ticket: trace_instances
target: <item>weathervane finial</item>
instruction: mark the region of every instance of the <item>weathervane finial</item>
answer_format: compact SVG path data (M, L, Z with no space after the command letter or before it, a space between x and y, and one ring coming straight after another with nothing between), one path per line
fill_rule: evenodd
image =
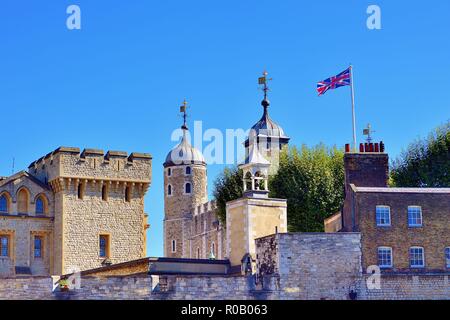
M183 104L184 105L180 106L180 112L183 113L183 124L181 128L184 130L188 130L187 123L187 103L186 99L184 99Z
M368 143L371 143L372 139L372 136L371 136L373 132L375 132L372 128L371 124L369 123L365 129L363 129L363 135L365 135L368 137L366 138Z
M268 74L269 73L265 70L264 69L263 76L258 78L258 84L263 86L262 89L264 93L264 98L262 102L263 107L266 109L269 105L270 104L267 98L267 94L269 90L268 84L269 83L267 82L272 80L272 78L267 78Z

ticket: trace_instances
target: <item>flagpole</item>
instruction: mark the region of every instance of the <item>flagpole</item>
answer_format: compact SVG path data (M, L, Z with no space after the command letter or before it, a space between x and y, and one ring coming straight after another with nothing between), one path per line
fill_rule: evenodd
M355 110L355 100L354 93L353 74L353 68L351 64L350 67L350 75L351 87L351 91L352 111L352 119L353 139L353 151L356 152L357 152L356 130Z

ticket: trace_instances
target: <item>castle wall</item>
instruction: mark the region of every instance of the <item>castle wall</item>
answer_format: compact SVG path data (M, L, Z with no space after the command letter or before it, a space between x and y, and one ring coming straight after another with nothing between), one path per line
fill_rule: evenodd
M257 275L263 280L274 276L279 279L280 299L312 299L316 300L325 299L347 299L350 288L358 290L361 277L361 249L359 233L283 233L257 239Z

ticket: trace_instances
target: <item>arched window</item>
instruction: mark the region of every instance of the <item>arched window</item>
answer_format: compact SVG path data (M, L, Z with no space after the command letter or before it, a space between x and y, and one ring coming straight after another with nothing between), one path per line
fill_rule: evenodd
M186 183L185 186L185 192L186 194L190 194L191 192L191 183Z
M84 194L83 193L83 187L82 183L79 183L78 187L77 192L78 199L83 199Z
M108 199L108 191L106 186L104 185L102 188L102 199L103 201L107 201Z
M172 186L169 184L167 187L167 194L168 196L172 195Z
M36 200L35 207L35 211L37 215L44 215L46 210L46 204L44 199L43 196L39 196Z
M171 176L172 174L172 170L173 169L169 168L167 170L167 176Z
M9 211L9 201L6 195L4 194L0 196L0 212L3 213L8 213Z
M18 194L18 213L28 213L29 211L29 194L27 190L25 189L21 189Z
M131 192L130 187L127 186L125 189L125 200L126 202L130 202L131 200Z
M191 167L189 166L188 165L185 169L185 173L186 175L190 175L191 173Z

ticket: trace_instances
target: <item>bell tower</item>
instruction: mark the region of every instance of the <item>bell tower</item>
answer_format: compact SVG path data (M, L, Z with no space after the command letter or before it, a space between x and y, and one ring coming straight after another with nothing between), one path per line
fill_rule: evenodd
M255 239L277 233L282 233L287 232L287 202L283 199L279 199L269 198L268 181L270 162L259 153L256 143L252 143L249 154L244 163L239 166L243 172L244 193L242 198L226 203L226 211L227 255L232 266L240 265L244 257L251 260L256 258L256 252Z
M189 130L187 126L187 104L185 100L183 104L180 108L183 118L183 124L181 127L183 134L179 144L169 152L164 163L164 209L165 213L164 222L164 256L176 258L188 258L192 256L191 249L189 245L189 238L194 209L199 205L207 202L207 176L206 163L202 153L191 145L189 141L190 137Z

